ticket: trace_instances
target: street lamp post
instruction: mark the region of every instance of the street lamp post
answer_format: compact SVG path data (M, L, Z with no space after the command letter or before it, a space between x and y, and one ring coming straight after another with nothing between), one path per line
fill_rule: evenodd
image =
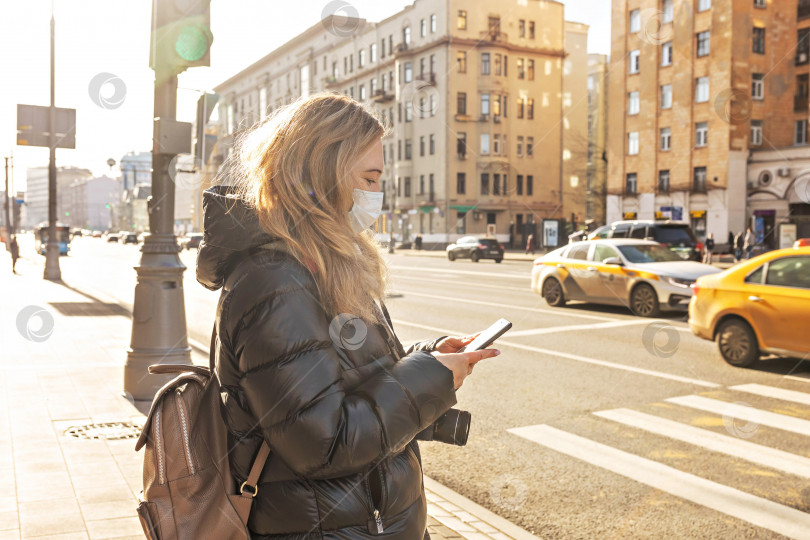
M390 213L389 234L389 238L388 253L393 254L395 250L394 247L394 222L396 199L396 187L392 181L391 183L391 193L389 207Z

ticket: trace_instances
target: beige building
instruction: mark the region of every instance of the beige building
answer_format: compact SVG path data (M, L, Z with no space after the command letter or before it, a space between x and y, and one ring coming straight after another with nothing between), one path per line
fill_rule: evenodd
M779 224L807 212L807 201L791 200L792 186L804 180L790 161L807 157L809 21L810 3L805 0L613 0L609 127L608 219L670 217L690 222L700 240L710 232L723 244L729 235L752 225L762 245L776 247ZM761 178L786 178L779 189L762 184L759 174L753 182L748 168L772 171ZM759 153L775 149L783 156L776 161Z
M588 26L583 24L565 21L565 46L566 56L563 69L563 97L562 101L563 113L562 125L563 149L562 157L563 169L561 188L563 195L563 206L566 211L565 218L574 223L576 228L581 228L586 220L587 200L587 170L589 143L588 122L589 111L588 102L589 97L588 84L589 73L587 48Z
M608 134L607 121L608 99L608 55L596 54L589 54L588 59L588 140L586 198L586 219L593 220L596 225L606 224L605 202L606 198L607 176L607 140Z
M385 214L377 225L378 231L388 233L392 216L396 238L410 239L421 233L425 245L449 243L466 234L495 234L500 240L523 244L527 231L538 232L542 219L569 219L572 212L581 220L585 213L583 160L563 165L562 139L567 131L587 138L586 53L587 26L564 24L563 4L547 0L512 0L495 4L481 0L415 0L413 4L379 23L329 16L214 89L221 97L219 108L221 138L211 161L225 164L232 133L250 126L274 108L314 92L333 89L373 105L394 130L384 141L386 168L382 178L386 193ZM564 91L564 64L583 74ZM572 49L569 63L564 62L569 45Z

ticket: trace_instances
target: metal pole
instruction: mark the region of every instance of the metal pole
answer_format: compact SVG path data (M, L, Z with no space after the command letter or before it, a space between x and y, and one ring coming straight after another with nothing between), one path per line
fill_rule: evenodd
M8 246L10 242L10 238L11 234L14 234L13 219L9 209L9 178L8 169L9 157L5 157L5 182L4 203L6 222L7 235L6 236L6 245Z
M50 92L49 127L49 190L48 213L49 228L44 273L44 279L56 281L61 281L61 272L59 262L59 245L57 235L57 192L55 152L56 146L55 132L56 126L55 91L55 21L52 7L52 15L50 24Z
M390 221L388 253L393 255L394 251L394 217L396 190L395 182L391 181L391 194L389 206L390 214L391 218Z
M124 374L124 394L129 399L140 401L151 401L158 389L170 380L172 376L149 375L148 367L153 364L191 364L191 359L187 336L183 283L183 273L186 267L179 258L179 250L174 232L175 185L169 174L169 166L175 154L164 153L161 145L156 121L153 134L152 165L152 195L147 201L150 234L145 234L140 263L135 267L137 278L134 297L131 345L127 352ZM177 74L161 69L155 69L154 118L174 120L176 114Z

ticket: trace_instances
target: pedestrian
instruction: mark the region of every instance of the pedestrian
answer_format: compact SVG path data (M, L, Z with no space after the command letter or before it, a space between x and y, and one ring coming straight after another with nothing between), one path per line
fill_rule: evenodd
M713 233L709 233L706 239L704 246L704 264L712 264L712 257L715 244L713 236Z
M726 252L730 255L733 255L734 249L734 235L732 231L730 230L728 234L727 247L728 245L728 252Z
M743 249L744 241L744 234L741 230L735 237L734 242L734 250L735 262L739 262L742 258Z
M422 248L422 242L423 240L421 234L420 234L416 236L415 242L415 246L417 250L421 250Z
M534 235L530 233L528 236L526 246L526 254L530 253L534 256L535 248L535 244Z
M755 243L755 238L753 233L750 227L748 227L744 238L743 245L743 249L745 253L745 258L750 260L752 253Z
M12 260L12 270L15 275L16 273L16 263L19 257L19 248L17 240L16 235L11 235L10 238L9 249Z
M429 537L421 458L417 439L462 443L468 424L467 413L453 409L458 389L478 361L500 354L497 350L459 352L473 337L441 337L403 348L393 331L384 303L387 269L369 228L382 212L381 178L384 167L382 138L386 130L369 108L344 95L320 92L280 108L245 136L236 157L231 185L214 186L204 192L205 238L198 252L196 279L209 290L222 290L216 317L216 373L222 387L221 410L229 432L230 469L237 487L243 483L263 440L272 451L257 487L249 522L250 537L278 539L331 538L415 540ZM449 441L441 427L451 424Z

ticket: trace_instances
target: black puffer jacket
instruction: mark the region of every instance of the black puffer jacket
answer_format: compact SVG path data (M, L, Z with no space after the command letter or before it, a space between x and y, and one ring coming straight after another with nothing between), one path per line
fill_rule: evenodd
M227 195L225 187L214 187L204 193L205 228L197 263L197 280L210 290L222 289L217 311L216 371L222 386L222 412L230 431L231 470L240 484L246 477L264 436L272 451L261 476L249 524L254 538L291 540L387 538L401 540L422 540L426 527L426 504L417 436L456 403L452 372L429 354L438 340L415 345L405 352L386 324L367 326L356 318L354 328L339 329L343 319L333 319L322 310L311 273L283 250L260 248L273 240L260 228L255 213Z

